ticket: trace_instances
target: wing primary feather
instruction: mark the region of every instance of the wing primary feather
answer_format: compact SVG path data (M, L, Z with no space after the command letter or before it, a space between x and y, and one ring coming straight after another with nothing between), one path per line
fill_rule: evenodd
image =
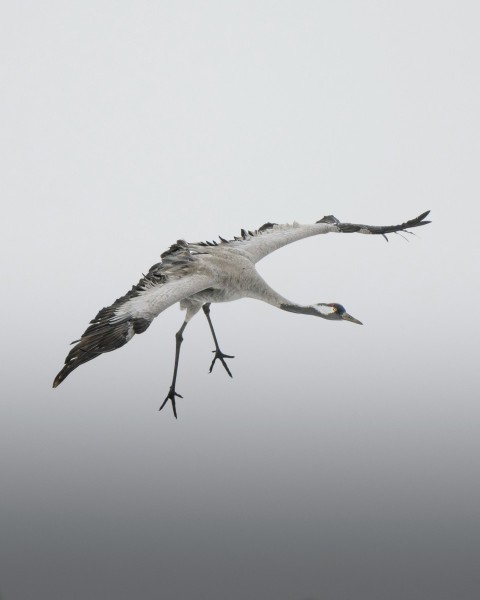
M388 226L373 226L360 224L344 223L340 222L336 224L338 231L345 233L356 233L354 232L373 234L378 234L395 233L400 231L404 231L409 228L422 226L431 223L431 221L425 221L425 218L431 211L426 211L415 218L398 225Z
M212 283L210 276L197 274L190 266L197 259L189 254L188 249L180 246L173 251L167 251L164 262L153 265L147 274L123 296L119 298L111 305L100 310L79 339L75 341L65 360L65 365L55 378L52 387L57 387L74 369L104 353L120 348L133 338L135 334L140 334L146 331L155 317L166 308L188 296L207 288ZM187 261L183 255L188 256Z

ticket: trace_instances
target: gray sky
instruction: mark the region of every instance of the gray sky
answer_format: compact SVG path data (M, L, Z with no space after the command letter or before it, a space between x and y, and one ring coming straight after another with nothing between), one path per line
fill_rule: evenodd
M190 600L476 600L480 594L478 345L479 43L477 3L432 1L304 2L110 2L4 2L0 13L2 211L1 227L3 300L0 425L0 594L3 600L143 599ZM79 368L55 391L50 386L69 348L99 309L127 291L173 241L228 237L266 222L311 222L332 213L344 221L377 224L399 223L429 208L434 223L404 240L332 235L307 240L283 249L259 263L259 271L277 291L297 302L337 301L365 323L364 327L289 314L251 300L211 307L222 350L235 355L232 380L218 367L208 375L213 346L205 319L199 315L186 329L178 383L179 419L157 409L169 389L175 336L183 315L172 307L127 346Z

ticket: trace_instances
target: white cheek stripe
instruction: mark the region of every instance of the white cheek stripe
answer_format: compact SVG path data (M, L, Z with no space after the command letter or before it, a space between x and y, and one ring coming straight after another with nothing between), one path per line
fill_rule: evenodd
M336 310L332 307L323 305L316 305L316 309L324 315L329 315L334 313L335 311Z

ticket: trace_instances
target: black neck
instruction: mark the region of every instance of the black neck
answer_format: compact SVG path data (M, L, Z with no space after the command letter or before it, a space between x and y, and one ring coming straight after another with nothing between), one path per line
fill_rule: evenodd
M280 307L283 310L294 313L299 314L303 314L322 317L324 318L328 318L327 315L323 315L322 313L311 306L304 306L293 304L281 304Z

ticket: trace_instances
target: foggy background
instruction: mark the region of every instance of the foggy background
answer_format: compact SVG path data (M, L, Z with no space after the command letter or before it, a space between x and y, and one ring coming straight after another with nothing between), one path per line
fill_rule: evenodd
M87 1L81 2L4 2L1 9L1 223L2 301L0 439L0 596L2 600L153 599L180 600L475 600L480 597L479 395L478 391L479 69L478 3L465 1L139 2ZM177 238L200 241L259 227L266 221L311 223L330 213L347 222L394 225L429 209L433 223L407 239L348 235L318 236L279 250L258 265L259 271L278 292L299 303L337 301L366 324L362 327L285 313L251 300L212 306L212 317L223 352L234 355L231 381L218 363L209 376L213 345L206 320L200 313L185 330L178 380L178 422L169 409L158 412L171 382L175 336L184 316L175 306L159 316L148 330L123 348L78 368L56 391L50 387L68 351L100 308L124 294Z

